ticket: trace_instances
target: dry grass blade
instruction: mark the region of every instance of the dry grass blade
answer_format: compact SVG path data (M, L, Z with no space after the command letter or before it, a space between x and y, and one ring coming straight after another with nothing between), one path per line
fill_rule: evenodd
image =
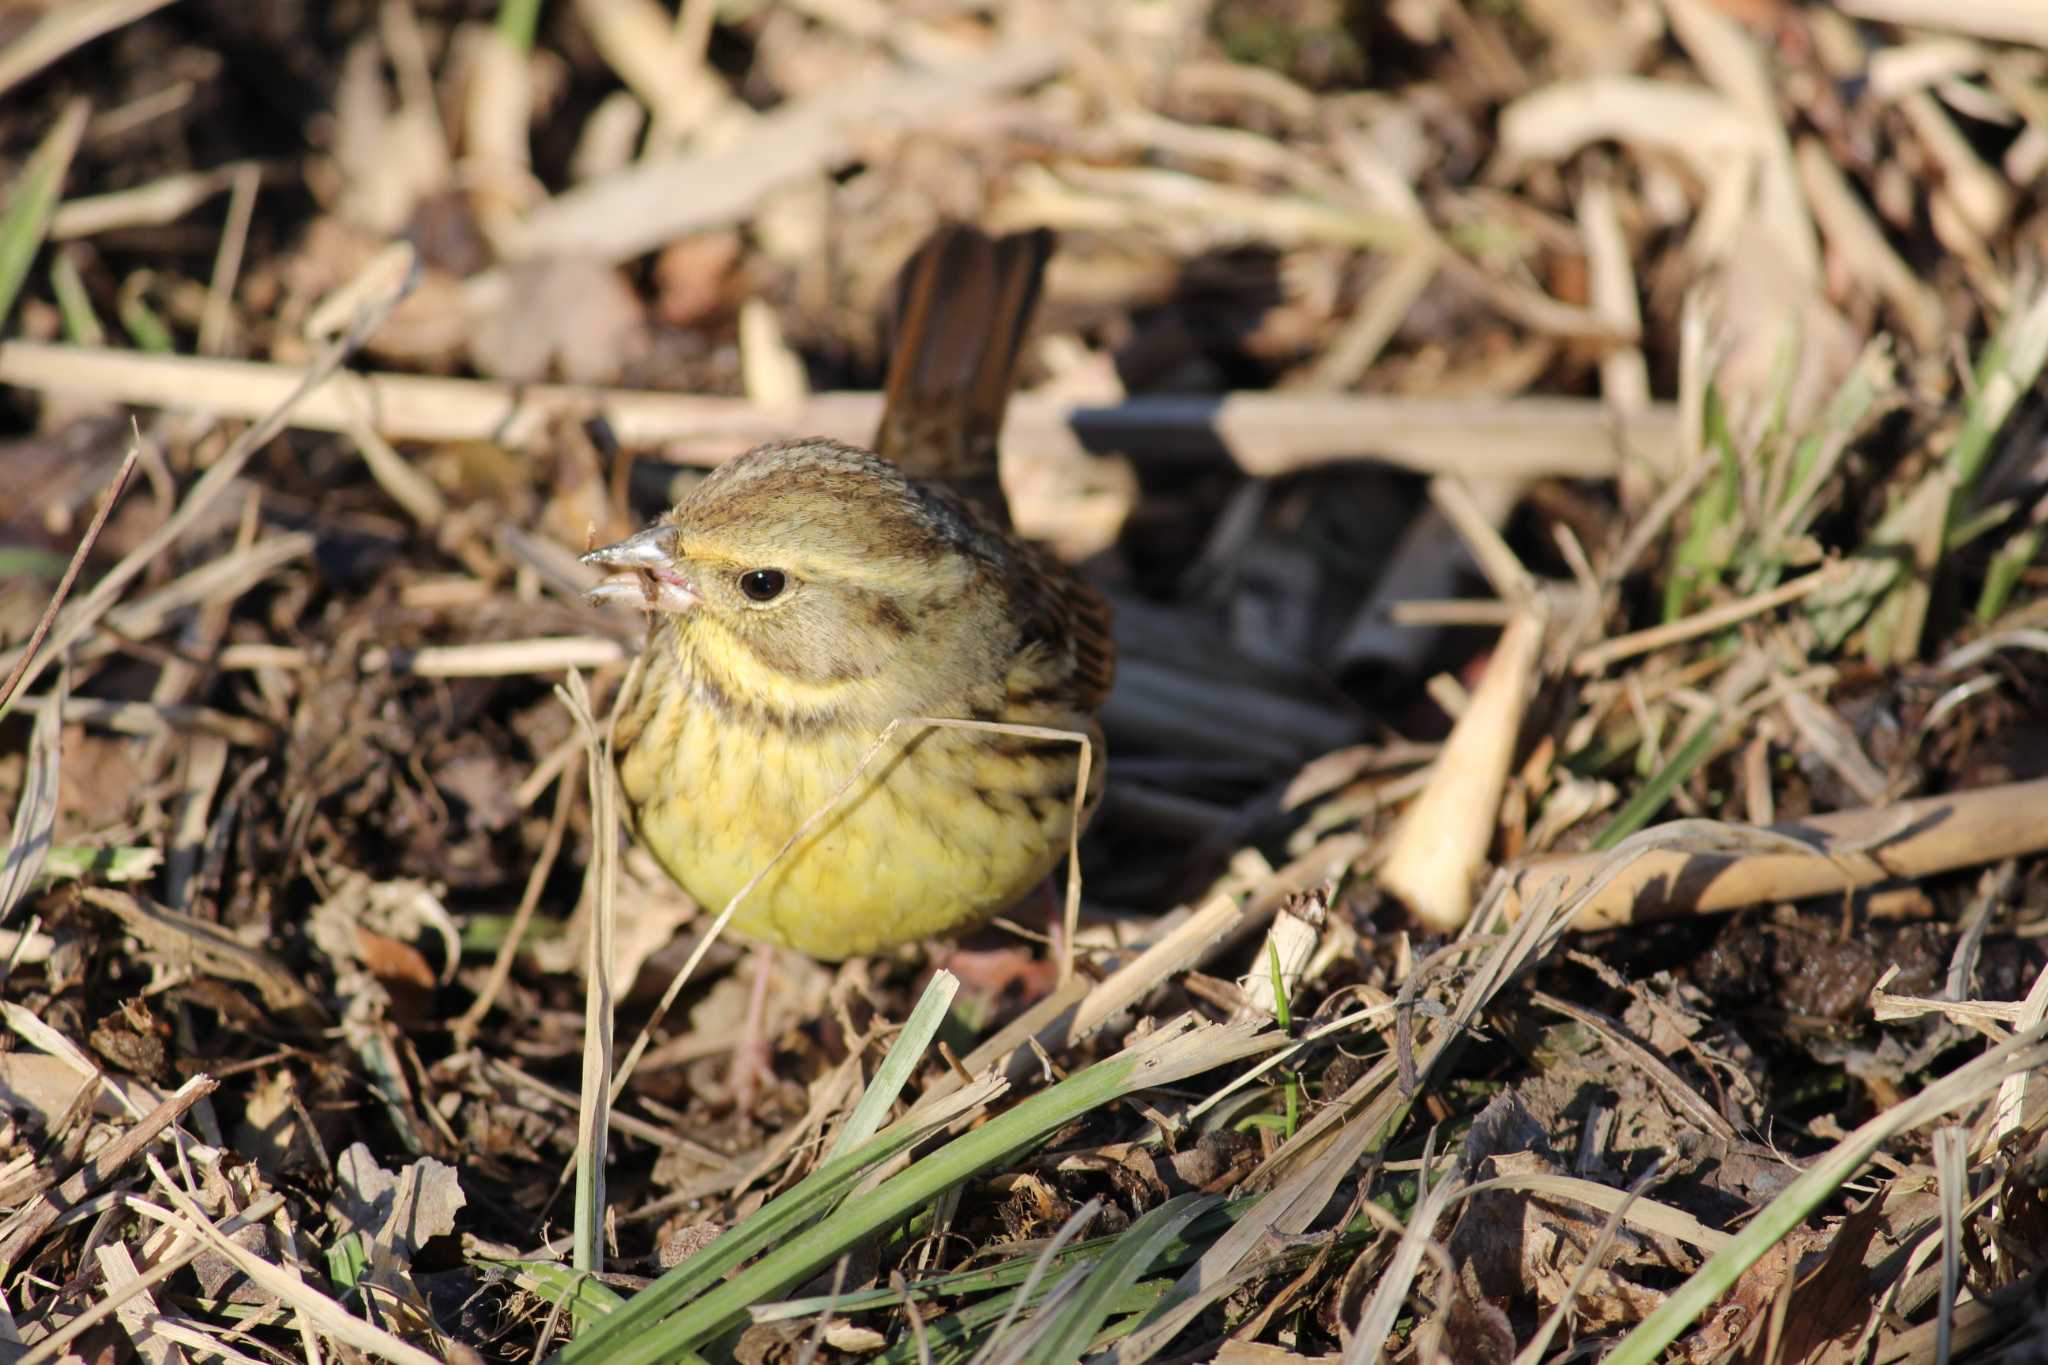
M1626 1365L1646 1365L1734 1282L1735 1278L1861 1168L1885 1140L1946 1114L1989 1099L2007 1076L2022 1074L2048 1062L2043 1030L2037 1028L1999 1044L1921 1092L1866 1121L1777 1196L1731 1245L1719 1252L1633 1331L1607 1359Z
M1840 0L1840 7L1845 13L1868 19L1939 30L1949 30L2038 47L2048 47L2048 17L2030 0L1976 0L1965 6L1947 5L1938 0Z
M40 874L53 843L60 788L63 714L69 679L62 673L30 736L25 771L4 862L0 867L0 923L5 923Z
M232 1263L256 1285L306 1317L324 1334L363 1353L402 1365L435 1365L437 1357L349 1313L341 1304L306 1283L298 1273L266 1261L223 1233L152 1155L147 1160L165 1198L183 1219L179 1231L196 1235Z
M1940 1190L1941 1218L1941 1286L1939 1302L1936 1360L1944 1365L1953 1358L1953 1327L1961 1279L1964 1206L1969 1196L1968 1158L1970 1138L1965 1130L1945 1125L1934 1134L1934 1159Z
M325 1021L325 1007L285 964L265 951L247 946L218 924L151 904L138 896L108 888L86 887L80 893L87 902L118 917L128 931L170 962L187 963L226 980L245 982L255 987L267 1008Z
M180 172L128 190L70 198L58 207L51 219L49 237L54 241L84 238L125 228L159 226L174 222L233 184L245 168L260 170L258 163L237 163L207 171Z
M1326 1210L1340 1183L1381 1142L1385 1129L1379 1112L1347 1113L1342 1103L1325 1110L1327 1136L1305 1125L1283 1150L1300 1158L1294 1169L1275 1181L1229 1229L1217 1238L1108 1357L1118 1365L1132 1365L1150 1358L1216 1302L1266 1268L1260 1252L1275 1240L1304 1232Z
M1540 991L1532 991L1532 1002L1579 1022L1634 1069L1641 1071L1667 1099L1674 1109L1692 1119L1700 1129L1726 1142L1737 1142L1740 1137L1734 1126L1651 1050L1631 1040L1610 1020L1587 1008Z
M847 84L758 121L730 145L718 151L648 160L572 191L529 213L505 247L514 257L534 257L562 251L626 261L682 235L739 219L767 194L805 176L835 169L851 154L847 128L877 118L916 121L988 92L1030 85L1057 71L1063 59L1056 45L1020 41L950 70L905 72L891 80Z
M1667 1163L1660 1161L1636 1179L1605 1221L1595 1242L1578 1267L1565 1293L1544 1320L1537 1332L1516 1356L1514 1365L1539 1365L1557 1332L1562 1327L1595 1271L1602 1265L1612 1248L1631 1206L1643 1190L1663 1176Z
M1443 1254L1432 1238L1439 1220L1468 1182L1462 1171L1441 1176L1415 1205L1384 1273L1379 1278L1343 1356L1344 1365L1369 1365L1383 1356L1387 1342L1425 1257L1433 1252L1441 1261ZM1449 1265L1443 1265L1448 1279Z
M495 641L401 652L376 649L365 652L360 664L365 672L400 671L419 677L454 678L483 678L531 675L535 673L603 667L628 662L630 655L618 641L600 637L564 637L547 639Z
M205 1250L205 1243L198 1237L185 1236L159 1257L148 1269L116 1283L109 1275L107 1293L19 1357L16 1365L44 1365L62 1357L66 1346L109 1317L119 1314L132 1299L146 1294L187 1266ZM230 1237L271 1217L284 1206L284 1197L273 1192L220 1224L222 1234ZM167 1211L142 1208L143 1201L129 1200L129 1206L167 1223L174 1219Z
M299 376L297 383L278 406L256 424L243 431L189 491L174 513L102 578L86 596L63 612L40 652L29 656L16 688L29 688L52 658L69 648L105 615L133 579L164 550L175 543L233 483L253 454L288 425L295 405L326 383L398 302L397 294L382 297L358 316L356 326L326 349L317 361Z
M19 710L39 717L53 710L61 711L64 722L125 734L159 738L179 734L216 737L241 746L260 749L272 744L278 735L274 727L246 716L191 705L168 705L66 696L60 708L51 694L18 701Z
M1617 637L1585 649L1572 659L1572 670L1582 674L1597 673L1619 661L1726 629L1740 622L1771 611L1842 581L1848 575L1845 565L1831 564L1769 591L1701 611L1680 620Z
M614 942L617 920L617 852L621 832L616 812L610 740L599 731L580 672L570 671L566 685L555 690L585 738L594 850L587 874L587 898L594 909L587 943L581 1101L578 1112L573 1267L581 1272L602 1268L606 1203L605 1186L610 1108L613 1102Z
M79 1205L88 1194L112 1179L176 1124L194 1106L217 1089L219 1083L209 1076L194 1077L112 1140L54 1190L40 1194L0 1226L0 1274L15 1265L64 1212Z
M701 1356L930 1362L1610 1358L1966 1360L2007 1349L2027 1318L2048 985L2039 965L2048 853L2036 718L2048 686L2041 403L2048 315L2030 234L2048 211L2048 75L2032 1L1537 0L1505 3L655 0L315 6L289 23L126 0L17 1L0 48L15 153L0 206L0 468L0 848L0 1210L0 1329L48 1359L128 1341L139 1360L544 1357L627 1365ZM959 942L766 971L719 934L733 906L683 904L618 830L599 707L633 671L643 622L593 613L576 548L629 534L749 445L817 435L867 446L880 424L896 270L939 221L1058 235L1000 443L1011 520L1115 601L1118 679L1098 718L1113 762L1067 905L1074 970L1061 981L1021 906ZM808 632L722 701L831 746L831 773L739 872L840 846L833 786L873 738L835 739L826 697L875 698L862 657L771 705L836 640ZM935 583L856 553L797 567L803 617L843 575L914 645ZM158 1171L93 1165L185 1076L218 1078ZM468 1202L429 1213L434 1251L367 1209L416 1199L431 1161ZM963 774L962 848L1011 817ZM887 714L984 715L941 698ZM660 773L701 802L698 767Z
M117 29L165 5L171 0L77 0L73 3L48 9L0 52L0 93L8 90L76 48Z
M2000 1087L1994 1119L1979 1148L1980 1153L1987 1153L1998 1148L2020 1130L2026 1120L2028 1087L2042 1084L2042 1077L2020 1074L2008 1078ZM2038 973L2022 1003L2023 1008L2014 1022L2015 1030L2024 1032L2039 1029L2048 1017L2048 970Z

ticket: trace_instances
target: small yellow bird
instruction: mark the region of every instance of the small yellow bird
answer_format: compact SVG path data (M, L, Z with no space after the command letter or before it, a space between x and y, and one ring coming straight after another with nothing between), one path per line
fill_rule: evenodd
M1083 735L1094 753L1082 821L1101 793L1103 742L1094 714L1110 690L1116 661L1107 602L1048 554L1011 533L996 478L996 440L1053 238L1046 230L994 239L970 227L943 226L902 269L879 455L821 438L770 443L722 465L649 529L583 558L610 571L592 598L640 603L653 617L643 661L616 713L617 766L638 836L681 887L718 912L851 780L841 800L745 896L731 923L744 934L831 961L970 927L1010 907L1045 878L1068 847L1081 749L1074 740L905 723L855 780L853 775L893 721L941 718L1052 728Z

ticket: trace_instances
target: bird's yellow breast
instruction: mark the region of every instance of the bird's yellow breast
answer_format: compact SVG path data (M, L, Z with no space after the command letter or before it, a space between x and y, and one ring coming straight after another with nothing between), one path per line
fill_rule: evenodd
M826 959L839 959L969 927L1013 905L1047 875L1067 848L1080 746L905 723L862 769L882 731L856 728L809 730L757 723L716 708L673 672L662 682L642 676L636 730L620 756L619 771L641 838L674 879L710 913L716 914L764 868L770 869L744 898L731 924L745 934ZM859 769L837 804L777 861L778 853L809 817L826 808Z

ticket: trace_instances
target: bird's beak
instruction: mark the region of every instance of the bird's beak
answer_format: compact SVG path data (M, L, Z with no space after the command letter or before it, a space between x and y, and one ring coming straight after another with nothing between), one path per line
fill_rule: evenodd
M681 612L694 607L701 599L686 577L676 570L673 553L674 530L658 524L614 544L589 551L581 556L581 562L611 571L585 594L592 604L620 603L638 606L647 611Z

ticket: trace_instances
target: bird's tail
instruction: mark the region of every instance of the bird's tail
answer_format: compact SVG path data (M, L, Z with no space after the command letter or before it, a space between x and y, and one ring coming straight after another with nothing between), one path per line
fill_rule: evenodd
M907 260L898 277L890 318L892 338L883 416L875 449L915 477L948 484L1007 522L1007 512L997 475L997 443L1023 340L1031 322L1055 237L1045 228L994 238L974 227L948 223L937 229Z

